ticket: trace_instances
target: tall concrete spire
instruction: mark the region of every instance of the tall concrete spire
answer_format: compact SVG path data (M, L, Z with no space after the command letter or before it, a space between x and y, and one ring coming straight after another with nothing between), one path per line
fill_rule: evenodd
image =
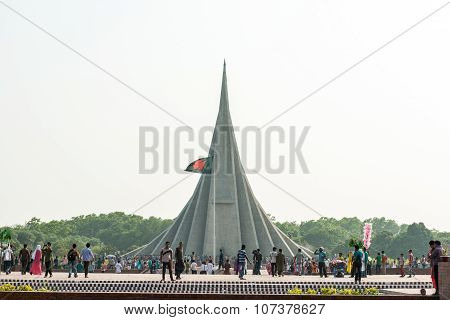
M132 254L159 254L165 241L169 241L175 245L180 241L184 243L185 252L189 253L194 252L199 255L217 256L221 248L226 256L234 256L243 243L249 251L260 248L263 255L268 255L274 246L282 249L288 255L294 255L297 251L298 245L291 240L272 223L259 203L254 196L240 160L229 108L226 69L226 65L224 60L219 112L217 118L209 153L212 158L212 174L202 174L193 194L171 226L145 246L137 250Z

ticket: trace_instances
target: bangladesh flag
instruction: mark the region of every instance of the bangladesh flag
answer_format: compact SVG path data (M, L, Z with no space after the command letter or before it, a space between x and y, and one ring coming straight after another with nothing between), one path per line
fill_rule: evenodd
M204 173L211 173L211 169L212 157L208 157L206 158L201 158L189 164L189 166L184 170L189 172Z

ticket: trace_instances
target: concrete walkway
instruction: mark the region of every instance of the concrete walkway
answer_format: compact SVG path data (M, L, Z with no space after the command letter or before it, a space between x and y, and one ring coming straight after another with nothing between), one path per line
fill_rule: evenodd
M318 276L298 276L288 275L281 277L273 277L266 274L259 276L248 275L244 278L249 282L300 282L304 283L319 282L334 282L351 283L355 280L347 276L344 278L336 278L332 276L325 278L321 278ZM125 274L103 273L90 273L88 279L84 279L84 274L79 274L78 279L72 276L71 280L78 281L157 281L161 280L161 274ZM420 275L410 278L407 277L401 278L395 275L381 275L377 276L371 276L362 279L362 283L369 282L424 282L429 283L431 280L430 276ZM239 281L238 275L201 275L183 274L181 281L209 281L213 282L228 281ZM38 276L32 276L28 274L23 276L18 272L14 272L8 275L3 272L0 275L0 279L28 279L44 279L44 275ZM55 272L51 280L68 280L68 274L61 272ZM168 273L165 280L170 280Z

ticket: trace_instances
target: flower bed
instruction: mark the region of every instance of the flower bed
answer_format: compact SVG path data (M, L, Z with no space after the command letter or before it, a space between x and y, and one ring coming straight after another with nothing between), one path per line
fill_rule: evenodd
M324 295L328 296L335 295L353 295L351 296L360 295L373 296L380 295L380 291L376 288L365 288L364 290L350 289L341 289L331 288L324 287L319 290L315 290L310 288L304 291L296 287L287 291L288 294L293 295Z
M29 291L46 292L50 291L50 290L44 287L41 288L36 290L31 287L32 286L27 285L23 285L17 286L17 287L8 283L1 285L0 286L0 292L12 292L16 291L25 292Z

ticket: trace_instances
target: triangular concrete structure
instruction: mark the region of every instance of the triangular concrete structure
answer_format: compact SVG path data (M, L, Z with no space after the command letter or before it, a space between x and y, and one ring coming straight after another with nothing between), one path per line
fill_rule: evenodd
M217 257L221 248L226 256L234 256L243 243L247 246L247 252L259 248L263 255L268 255L273 247L282 248L284 253L289 256L294 256L300 246L290 239L283 233L270 221L265 212L254 196L240 160L229 108L226 71L225 61L224 63L219 111L209 153L209 157L213 157L211 174L202 174L192 196L170 227L146 245L132 252L135 255L158 255L165 241L169 241L175 246L182 240L187 255L194 251L196 255L203 255Z

